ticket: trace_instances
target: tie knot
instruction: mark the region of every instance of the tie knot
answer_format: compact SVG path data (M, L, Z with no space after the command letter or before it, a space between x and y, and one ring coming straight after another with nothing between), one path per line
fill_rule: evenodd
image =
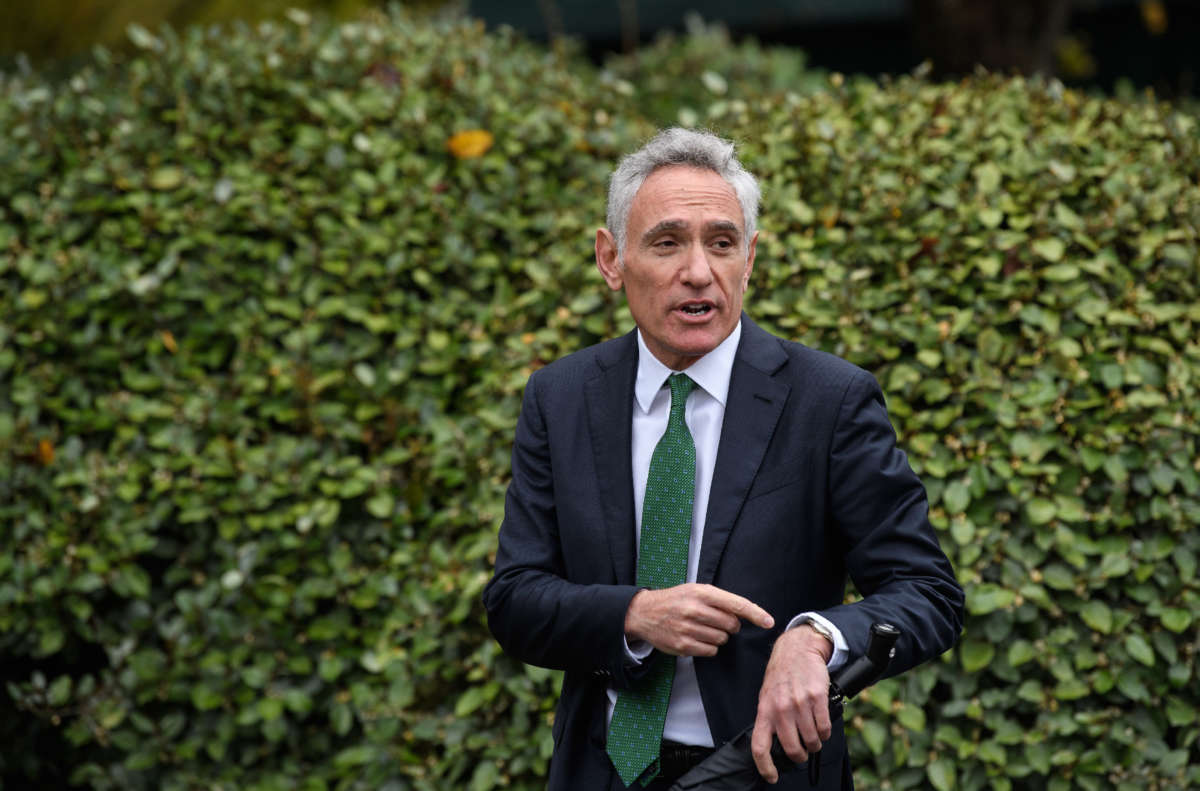
M671 374L668 380L668 384L670 388L672 397L671 408L672 413L682 412L688 396L696 384L685 374Z

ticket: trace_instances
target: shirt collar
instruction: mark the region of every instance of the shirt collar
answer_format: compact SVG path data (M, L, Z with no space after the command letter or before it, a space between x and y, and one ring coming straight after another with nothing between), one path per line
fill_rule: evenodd
M740 319L729 336L711 351L700 358L684 371L695 383L724 407L726 403L733 363L741 333ZM649 413L653 400L670 374L674 373L651 353L645 343L640 327L637 334L639 353L635 393L636 401L644 413Z

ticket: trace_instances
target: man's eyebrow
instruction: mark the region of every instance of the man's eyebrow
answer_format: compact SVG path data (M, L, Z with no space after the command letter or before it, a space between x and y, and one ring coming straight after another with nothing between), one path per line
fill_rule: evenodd
M641 240L643 244L647 243L652 239L662 233L669 231L685 230L689 226L685 221L676 219L662 221L649 229L642 235Z
M706 224L705 228L710 231L722 231L731 233L736 237L741 235L741 229L737 224L728 220L723 220L719 221L714 221Z
M646 231L641 238L643 244L650 242L653 238L664 232L672 231L685 230L689 227L687 221L676 219L671 219L660 222ZM730 233L736 238L740 238L741 229L735 222L727 220L717 220L705 224L704 229L709 232L716 231Z

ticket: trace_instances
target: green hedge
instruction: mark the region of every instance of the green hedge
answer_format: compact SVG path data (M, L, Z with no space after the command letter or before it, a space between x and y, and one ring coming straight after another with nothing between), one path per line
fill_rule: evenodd
M595 70L570 50L549 51L467 22L439 27L395 13L336 28L294 17L258 29L135 36L142 53L128 60L103 53L64 83L8 76L0 90L0 778L16 787L311 789L540 788L556 675L507 660L486 634L478 595L490 571L521 387L536 366L630 326L628 312L595 275L590 248L614 158L681 114L744 140L746 162L764 178L763 230L749 311L769 327L867 366L883 383L901 440L930 491L934 521L968 591L969 621L962 645L939 661L877 687L852 704L852 748L863 788L1183 788L1200 784L1197 658L1200 534L1200 343L1200 150L1196 118L1159 103L1102 101L1044 83L981 77L952 86L905 78L890 85L803 73L796 55L726 42L709 30ZM473 129L481 157L456 146ZM677 67L678 93L654 78Z

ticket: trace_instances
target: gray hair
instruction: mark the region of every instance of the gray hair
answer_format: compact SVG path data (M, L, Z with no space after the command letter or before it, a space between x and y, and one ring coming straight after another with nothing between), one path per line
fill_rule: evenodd
M723 178L732 188L742 209L745 232L743 247L755 233L760 193L756 178L745 169L735 155L734 144L709 132L673 127L660 132L640 149L625 156L611 176L608 195L607 225L616 242L619 256L623 259L627 238L627 225L634 198L646 179L657 169L671 165L684 165L712 171Z

